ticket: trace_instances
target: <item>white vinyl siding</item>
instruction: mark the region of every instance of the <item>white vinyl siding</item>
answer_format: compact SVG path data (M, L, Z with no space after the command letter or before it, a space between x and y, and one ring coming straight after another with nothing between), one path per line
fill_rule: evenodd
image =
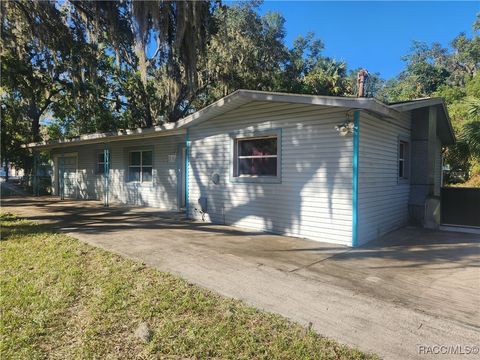
M264 231L347 245L351 245L352 223L352 136L341 137L334 126L345 121L347 109L283 103L252 102L194 127L190 129L191 150L189 172L189 215L201 220L199 198L206 199L206 213L204 218L213 222L234 225ZM281 132L281 139L278 143L279 162L281 181L274 183L232 181L233 161L232 137L240 135L260 134L273 131ZM216 185L211 179L215 174L219 174L219 181Z
M401 120L387 119L361 111L359 123L359 165L358 208L358 244L360 245L375 239L388 232L407 224L408 220L408 202L410 187L408 179L398 180L398 157L399 139L409 143L410 129L410 119L408 115L404 115ZM408 159L405 165L409 166ZM405 173L410 174L407 168Z
M109 144L110 154L110 171L109 198L112 203L156 207L167 210L178 210L177 179L178 163L176 155L180 144L184 145L185 139L183 135L176 135L153 139L116 142ZM82 145L65 151L78 153L78 161L77 178L79 186L78 199L102 199L104 188L104 179L103 174L97 174L98 153L103 151L104 144L97 145ZM131 149L146 148L153 150L153 158L152 181L142 183L134 182L128 182L128 154ZM62 151L54 149L54 155L59 155Z

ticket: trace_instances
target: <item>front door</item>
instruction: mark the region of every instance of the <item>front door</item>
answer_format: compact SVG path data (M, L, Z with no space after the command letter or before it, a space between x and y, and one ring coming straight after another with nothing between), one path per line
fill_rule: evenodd
M60 180L63 175L64 187L64 198L77 198L78 196L77 166L77 156L64 156L63 159L63 174L62 173L62 168L61 163L62 159L60 156L58 159L58 180L59 178L58 187L58 194L61 194L61 182Z
M185 173L186 173L185 169L186 163L186 148L182 145L179 150L179 158L177 164L177 170L178 178L177 176L178 186L178 201L180 209L185 209L186 205L186 178Z

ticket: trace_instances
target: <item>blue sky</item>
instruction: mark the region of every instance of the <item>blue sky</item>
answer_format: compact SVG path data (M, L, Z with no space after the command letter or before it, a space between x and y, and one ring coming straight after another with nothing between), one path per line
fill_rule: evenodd
M476 13L480 11L480 1L456 2L434 1L420 2L406 1L402 2L384 1L365 2L361 1L338 1L334 2L318 1L265 1L260 8L261 13L276 11L282 13L286 20L287 44L290 46L294 38L312 30L325 44L324 54L347 62L350 68L364 67L371 72L379 72L383 78L389 78L398 74L404 65L400 58L408 52L413 40L424 41L428 43L439 42L444 46L448 46L449 42L462 31L472 36L472 25L475 20Z

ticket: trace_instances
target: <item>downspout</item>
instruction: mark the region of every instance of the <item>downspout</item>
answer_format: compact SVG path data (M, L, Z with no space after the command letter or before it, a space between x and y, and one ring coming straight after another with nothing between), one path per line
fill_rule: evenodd
M104 152L103 157L104 155L104 203L104 207L108 207L109 205L109 171L110 167L109 163L110 155L108 145L109 144L105 143Z
M358 183L359 171L358 167L359 161L359 117L360 113L357 109L354 113L353 141L353 160L352 193L352 247L358 246Z
M189 171L190 151L190 147L189 128L186 129L185 151L185 198L186 216L187 220L190 216L189 215Z

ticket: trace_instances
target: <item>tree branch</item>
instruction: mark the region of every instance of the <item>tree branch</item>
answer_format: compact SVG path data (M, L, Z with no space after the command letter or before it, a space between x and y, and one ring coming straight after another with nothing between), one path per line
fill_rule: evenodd
M120 100L116 99L109 98L105 96L101 95L99 97L103 100L109 101L115 103L119 103L124 106L128 106L129 104Z
M53 101L52 98L63 90L63 88L58 88L51 92L50 92L49 96L45 99L45 104L39 110L39 116L41 116Z

